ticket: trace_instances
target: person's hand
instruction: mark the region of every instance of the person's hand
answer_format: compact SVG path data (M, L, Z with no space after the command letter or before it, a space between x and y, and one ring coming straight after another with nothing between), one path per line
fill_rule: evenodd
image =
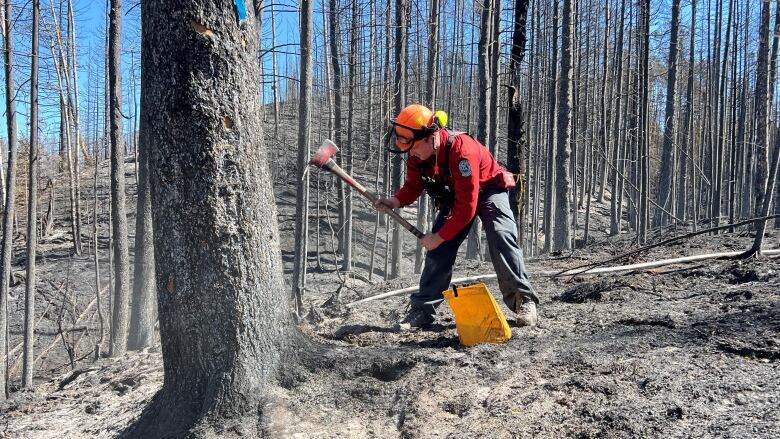
M379 212L386 213L390 210L395 209L400 207L400 203L398 199L394 197L389 198L381 198L377 200L374 204L374 206Z
M423 246L427 251L431 251L435 249L443 243L444 239L440 237L438 233L433 233L431 234L427 234L423 236L423 237L419 239Z

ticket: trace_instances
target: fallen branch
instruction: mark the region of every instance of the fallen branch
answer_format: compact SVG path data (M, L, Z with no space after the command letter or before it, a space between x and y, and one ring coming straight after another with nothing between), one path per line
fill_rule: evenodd
M577 268L564 271L546 271L536 272L535 275L549 277L553 278L562 275L577 275L586 274L590 275L628 271L651 268L668 265L692 262L710 259L729 258L743 253L742 251L732 252L704 254L668 259L647 262L627 265L587 269L576 272ZM390 291L358 300L344 305L347 307L352 307L359 304L394 296L413 293L419 291L419 285L398 290ZM476 276L453 279L450 284L463 284L495 279L497 274L489 274ZM762 254L767 256L780 255L780 249L763 251Z
M639 248L599 262L591 263L576 267L556 273L555 277L559 275L569 274L573 271L585 268L591 268L600 266L609 263L618 261L623 259L649 250L655 248L671 244L700 235L731 228L780 217L780 214L763 217L750 219L735 223L702 230L693 232ZM739 252L736 254L741 254L745 252Z

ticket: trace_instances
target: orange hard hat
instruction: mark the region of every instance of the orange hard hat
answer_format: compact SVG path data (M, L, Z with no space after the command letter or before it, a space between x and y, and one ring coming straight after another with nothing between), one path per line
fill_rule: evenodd
M423 139L434 132L437 128L434 119L434 112L425 106L418 104L412 104L402 109L395 119L391 120L395 133L395 144L399 152L405 152L412 148L414 141Z

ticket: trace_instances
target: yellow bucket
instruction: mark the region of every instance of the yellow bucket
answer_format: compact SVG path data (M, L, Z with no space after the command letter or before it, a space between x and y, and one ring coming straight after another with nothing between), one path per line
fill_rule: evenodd
M443 293L454 314L456 326L460 342L465 346L471 346L481 343L503 343L511 338L511 330L502 312L494 298L484 283L479 283L461 287L454 286Z

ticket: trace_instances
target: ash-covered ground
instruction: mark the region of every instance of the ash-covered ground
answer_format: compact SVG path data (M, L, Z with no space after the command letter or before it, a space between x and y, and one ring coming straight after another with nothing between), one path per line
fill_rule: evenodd
M319 214L312 223L312 242L319 221L321 257L310 246L308 287L305 294L306 316L300 328L329 351L327 361L308 367L296 382L269 390L272 403L264 417L266 430L271 437L328 438L494 438L711 437L780 438L780 259L768 257L743 261L715 260L616 274L553 278L536 274L603 260L633 248L630 234L611 239L604 234L607 206L594 203L592 244L569 255L531 259L527 265L542 299L538 328L512 328L513 338L503 345L460 346L451 313L443 306L434 330L397 333L389 330L406 310L406 297L400 296L347 309L342 304L380 292L415 285L413 241L407 237L401 278L383 282L384 227L380 229L374 275L368 281L369 251L373 244L374 215L364 202L356 202L355 270L350 275L335 272L329 216ZM88 307L95 295L92 256L68 257L67 223L59 223L54 237L45 242L38 307L40 321L36 353L49 348L38 367L35 392L15 391L11 400L0 405L0 438L73 438L114 437L133 421L162 384L162 362L158 348L117 358L93 360L89 348L99 336L95 310ZM673 246L654 249L622 263L746 249L752 238L743 233L698 237ZM290 186L280 184L277 192L284 261L290 273L294 200ZM24 282L13 289L10 307L12 315L11 349L20 341ZM493 272L489 262L458 259L455 277ZM71 368L57 322L74 329L65 338L75 344L75 370ZM777 230L771 230L764 248L780 248ZM23 271L23 249L18 248L15 271ZM487 283L501 304L496 282ZM128 182L132 182L132 165L128 164ZM14 383L18 383L18 369L12 369ZM107 252L101 260L107 268Z

